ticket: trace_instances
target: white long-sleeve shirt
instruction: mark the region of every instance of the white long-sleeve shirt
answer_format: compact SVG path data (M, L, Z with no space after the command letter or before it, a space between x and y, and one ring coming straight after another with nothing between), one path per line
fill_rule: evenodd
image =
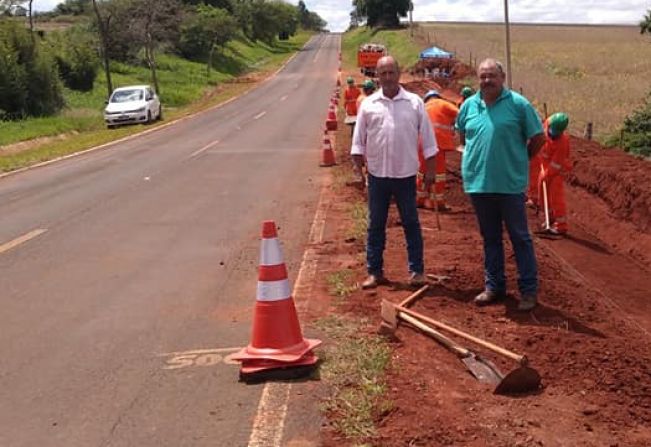
M401 87L395 98L387 98L381 89L366 98L359 107L350 155L362 155L366 157L368 172L375 177L394 178L404 178L416 175L419 167L418 150L418 137L422 137L425 159L430 158L439 151L424 104L418 95L408 92Z

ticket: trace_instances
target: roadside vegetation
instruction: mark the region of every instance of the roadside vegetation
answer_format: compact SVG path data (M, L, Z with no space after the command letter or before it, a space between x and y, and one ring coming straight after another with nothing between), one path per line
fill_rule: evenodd
M302 0L297 7L280 1L247 0L243 1L217 0L203 2L172 0L153 2L149 0L110 0L99 2L88 0L65 0L51 13L25 17L11 17L16 5L28 6L26 1L0 2L0 173L63 155L142 131L142 125L127 126L111 131L105 129L102 113L107 95L116 87L145 83L157 86L167 120L213 105L249 89L255 82L276 69L305 43L313 33L326 24L319 16L307 9ZM148 35L156 37L154 43Z
M341 317L333 316L318 321L315 326L322 330L332 342L325 351L324 360L320 369L320 376L332 389L323 406L335 430L353 442L360 442L373 437L376 433L375 424L378 418L392 410L392 403L384 397L386 389L384 377L390 362L390 348L381 337L369 334L360 336L361 325Z

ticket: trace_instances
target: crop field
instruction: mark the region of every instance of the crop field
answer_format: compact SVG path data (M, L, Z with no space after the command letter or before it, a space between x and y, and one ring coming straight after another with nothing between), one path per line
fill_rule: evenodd
M513 89L522 91L542 113L545 103L549 113L564 111L571 115L570 132L576 135L582 134L587 122L593 122L595 138L601 139L618 132L623 119L641 104L651 89L651 37L639 34L639 27L630 26L511 25L511 54ZM505 62L505 34L503 24L420 23L413 36L422 49L431 44L455 52L459 59L466 62L492 57Z

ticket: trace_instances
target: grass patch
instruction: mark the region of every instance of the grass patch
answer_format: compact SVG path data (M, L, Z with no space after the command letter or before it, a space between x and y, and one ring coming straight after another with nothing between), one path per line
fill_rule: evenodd
M372 437L376 434L375 421L392 409L393 403L384 399L386 388L383 377L390 361L390 350L386 343L379 336L360 336L361 326L339 316L332 316L317 321L316 324L333 342L325 352L324 361L320 370L321 378L334 390L330 397L326 399L323 406L333 427L344 436L358 442Z
M368 210L366 202L360 201L351 204L350 209L351 225L347 232L346 237L349 238L353 238L359 240L364 240L367 234L368 220Z
M286 60L303 46L312 34L301 32L287 41L278 42L274 47L258 42L253 43L243 38L228 45L222 56L237 62L232 65L217 65L208 79L204 63L186 60L173 55L157 54L158 74L165 119L170 120L183 115L201 110L238 95L254 86L254 82L244 83L230 83L239 75L245 73L256 73L259 78L274 71ZM46 137L65 136L54 141L35 142L33 147L17 152L8 151L4 154L0 150L0 172L5 172L79 151L129 135L141 132L147 126L137 125L124 126L114 130L106 130L102 114L107 91L104 73L99 71L93 91L83 93L65 89L66 108L56 116L41 118L30 118L19 121L0 121L0 146ZM151 83L149 68L112 62L112 77L114 88L134 84Z
M346 269L330 273L327 277L326 280L329 286L329 293L334 296L344 298L348 296L357 289L357 285L353 280L353 271Z

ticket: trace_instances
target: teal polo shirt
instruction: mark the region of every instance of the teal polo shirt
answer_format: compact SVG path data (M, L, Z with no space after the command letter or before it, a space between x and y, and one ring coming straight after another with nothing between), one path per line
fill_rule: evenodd
M496 102L490 106L486 105L479 92L464 101L457 118L455 126L459 132L465 134L465 148L462 159L462 174L465 193L499 193L512 194L523 193L527 188L529 173L529 160L527 150L527 141L532 137L543 132L542 123L536 111L527 99L515 92L504 88Z

